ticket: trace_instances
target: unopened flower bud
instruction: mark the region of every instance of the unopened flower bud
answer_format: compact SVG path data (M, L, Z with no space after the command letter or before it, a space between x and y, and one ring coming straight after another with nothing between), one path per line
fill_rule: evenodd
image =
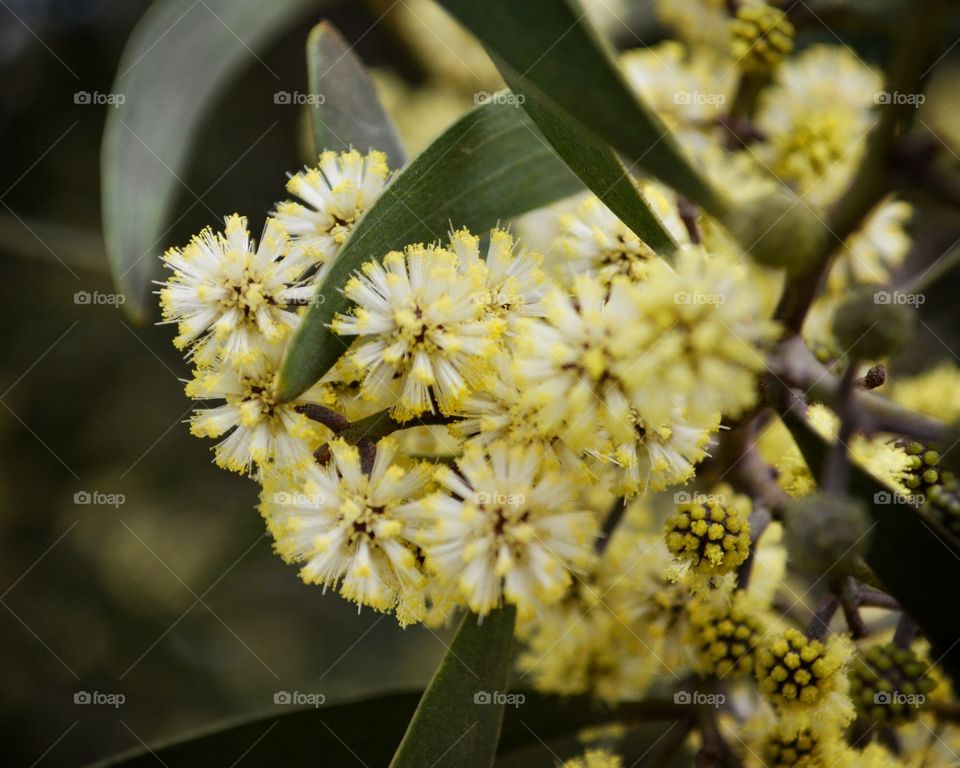
M787 545L792 559L799 567L812 573L823 574L837 567L865 549L870 528L869 516L861 502L848 496L818 492L792 502L787 511L786 521Z
M726 221L727 226L747 253L758 263L775 268L784 268L791 274L801 274L808 269L828 233L818 216L790 190L784 188L737 209Z
M912 309L904 304L876 301L877 293L871 288L856 291L839 306L834 317L834 334L839 345L852 359L871 360L890 355L906 344L912 336L915 320Z

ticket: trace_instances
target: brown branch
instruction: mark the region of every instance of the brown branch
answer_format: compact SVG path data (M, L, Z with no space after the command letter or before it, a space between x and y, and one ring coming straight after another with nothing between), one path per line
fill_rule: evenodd
M842 403L842 391L840 379L819 362L800 337L795 337L783 343L768 361L768 366L776 379L776 383L805 393L811 402L821 402L836 410ZM888 399L873 392L853 390L852 400L858 415L858 429L867 434L882 432L906 435L926 443L935 443L943 438L946 426L941 422L911 411Z
M806 631L807 638L822 640L826 637L830 623L837 610L840 606L840 596L831 591L825 595L821 600Z
M854 639L859 639L867 636L867 628L859 611L860 601L860 595L856 580L852 576L847 576L844 581L840 596L845 619Z

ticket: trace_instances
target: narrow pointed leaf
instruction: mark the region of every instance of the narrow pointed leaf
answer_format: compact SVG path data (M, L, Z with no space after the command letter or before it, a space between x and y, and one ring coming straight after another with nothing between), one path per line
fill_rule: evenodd
M306 708L276 705L271 711L217 723L174 739L154 742L96 763L89 768L153 768L162 764L170 768L206 768L243 757L243 768L272 768L276 766L309 766L322 754L324 768L356 768L362 762L371 767L388 765L422 696L422 691L398 691L379 694L357 700ZM620 721L675 720L677 716L659 706L649 707L642 702L622 704L619 708L607 709L584 697L551 697L525 690L522 705L506 711L498 753L503 755L534 746L543 749L539 739L549 743L570 737L585 727Z
M322 377L343 353L349 343L327 328L336 313L346 311L350 305L341 292L348 278L366 261L382 258L386 253L412 243L445 239L451 225L481 232L505 220L582 190L582 183L556 156L524 111L502 102L477 107L455 123L406 167L362 218L341 251L318 291L323 300L312 302L287 349L278 389L281 399L290 400Z
M515 609L511 606L495 610L478 623L478 617L471 613L466 615L448 652L423 696L389 768L491 768L495 759L504 712L503 696L506 692L515 621Z
M875 523L870 535L869 550L864 558L893 596L918 623L934 647L934 660L944 654L942 661L955 681L960 680L960 646L956 642L960 635L960 613L944 604L942 585L960 584L960 548L954 536L924 510L897 501L891 490L872 475L855 464L850 465L850 493L866 504ZM783 418L813 475L819 479L830 444L802 418L791 411Z
M573 0L439 0L440 4L463 23L484 45L499 65L507 64L500 72L515 92L528 97L523 107L536 107L542 97L549 99L566 117L592 132L625 155L628 160L668 184L711 213L719 217L725 213L727 206L682 152L660 119L633 94L605 45L586 19L582 8ZM573 153L564 150L560 154L569 162L576 162ZM540 125L537 114L530 113Z
M394 127L381 104L365 67L337 30L326 20L314 27L309 36L307 46L308 81L310 90L309 109L314 146L317 153L327 149L342 151L352 147L364 153L371 149L379 149L387 154L390 167L399 168L405 163L405 156Z
M560 111L532 85L527 85L523 91L524 108L563 160L592 191L636 234L657 253L668 256L676 251L677 245L658 217L651 209L635 185L619 157L608 145ZM499 64L508 85L515 89L518 85L516 74L506 64Z
M101 152L103 226L106 246L115 284L126 295L125 310L141 320L147 311L149 281L159 270L157 256L163 249L163 234L179 194L183 193L182 178L201 123L217 97L244 67L257 66L257 53L307 8L319 6L324 0L274 0L268 4L256 0L158 0L150 6L130 36L120 61L112 92L124 95L123 103L108 111Z

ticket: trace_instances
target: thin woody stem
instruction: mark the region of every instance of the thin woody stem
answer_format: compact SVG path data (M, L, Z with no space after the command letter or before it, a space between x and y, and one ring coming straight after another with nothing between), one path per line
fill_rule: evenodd
M769 369L780 383L805 393L811 401L821 402L834 409L838 408L842 399L841 380L818 361L800 337L794 337L781 345L768 362ZM924 442L937 442L942 439L946 427L943 423L912 411L874 392L854 390L851 397L858 414L858 429L869 434L884 432L906 435Z
M807 629L806 634L808 638L812 639L823 640L828 631L830 623L841 603L839 595L833 592L829 592L822 599Z
M856 374L856 365L852 360L847 366L838 386L837 411L840 422L837 438L829 450L823 472L822 485L824 490L839 493L846 492L849 475L849 459L848 444L857 427L856 410L853 401L853 396Z

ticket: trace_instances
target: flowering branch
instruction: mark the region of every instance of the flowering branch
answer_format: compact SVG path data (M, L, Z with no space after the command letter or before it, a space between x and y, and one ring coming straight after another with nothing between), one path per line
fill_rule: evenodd
M872 208L890 191L892 184L890 168L900 133L916 110L907 100L896 100L884 106L880 119L867 138L867 146L863 162L844 194L829 211L825 229L828 235L806 271L798 280L788 283L775 314L790 334L797 334L831 264L838 245L842 245L855 231ZM921 90L922 80L935 61L944 27L944 18L948 5L947 0L927 0L908 14L910 24L904 33L896 62L885 87L889 93L915 94Z
M821 364L798 336L784 342L768 361L771 372L781 383L805 393L811 402L821 402L835 409L840 406L842 399L841 379ZM943 423L909 410L884 397L871 392L855 390L851 394L851 401L860 418L858 428L868 434L884 432L906 435L925 442L936 442L942 439L946 427Z

